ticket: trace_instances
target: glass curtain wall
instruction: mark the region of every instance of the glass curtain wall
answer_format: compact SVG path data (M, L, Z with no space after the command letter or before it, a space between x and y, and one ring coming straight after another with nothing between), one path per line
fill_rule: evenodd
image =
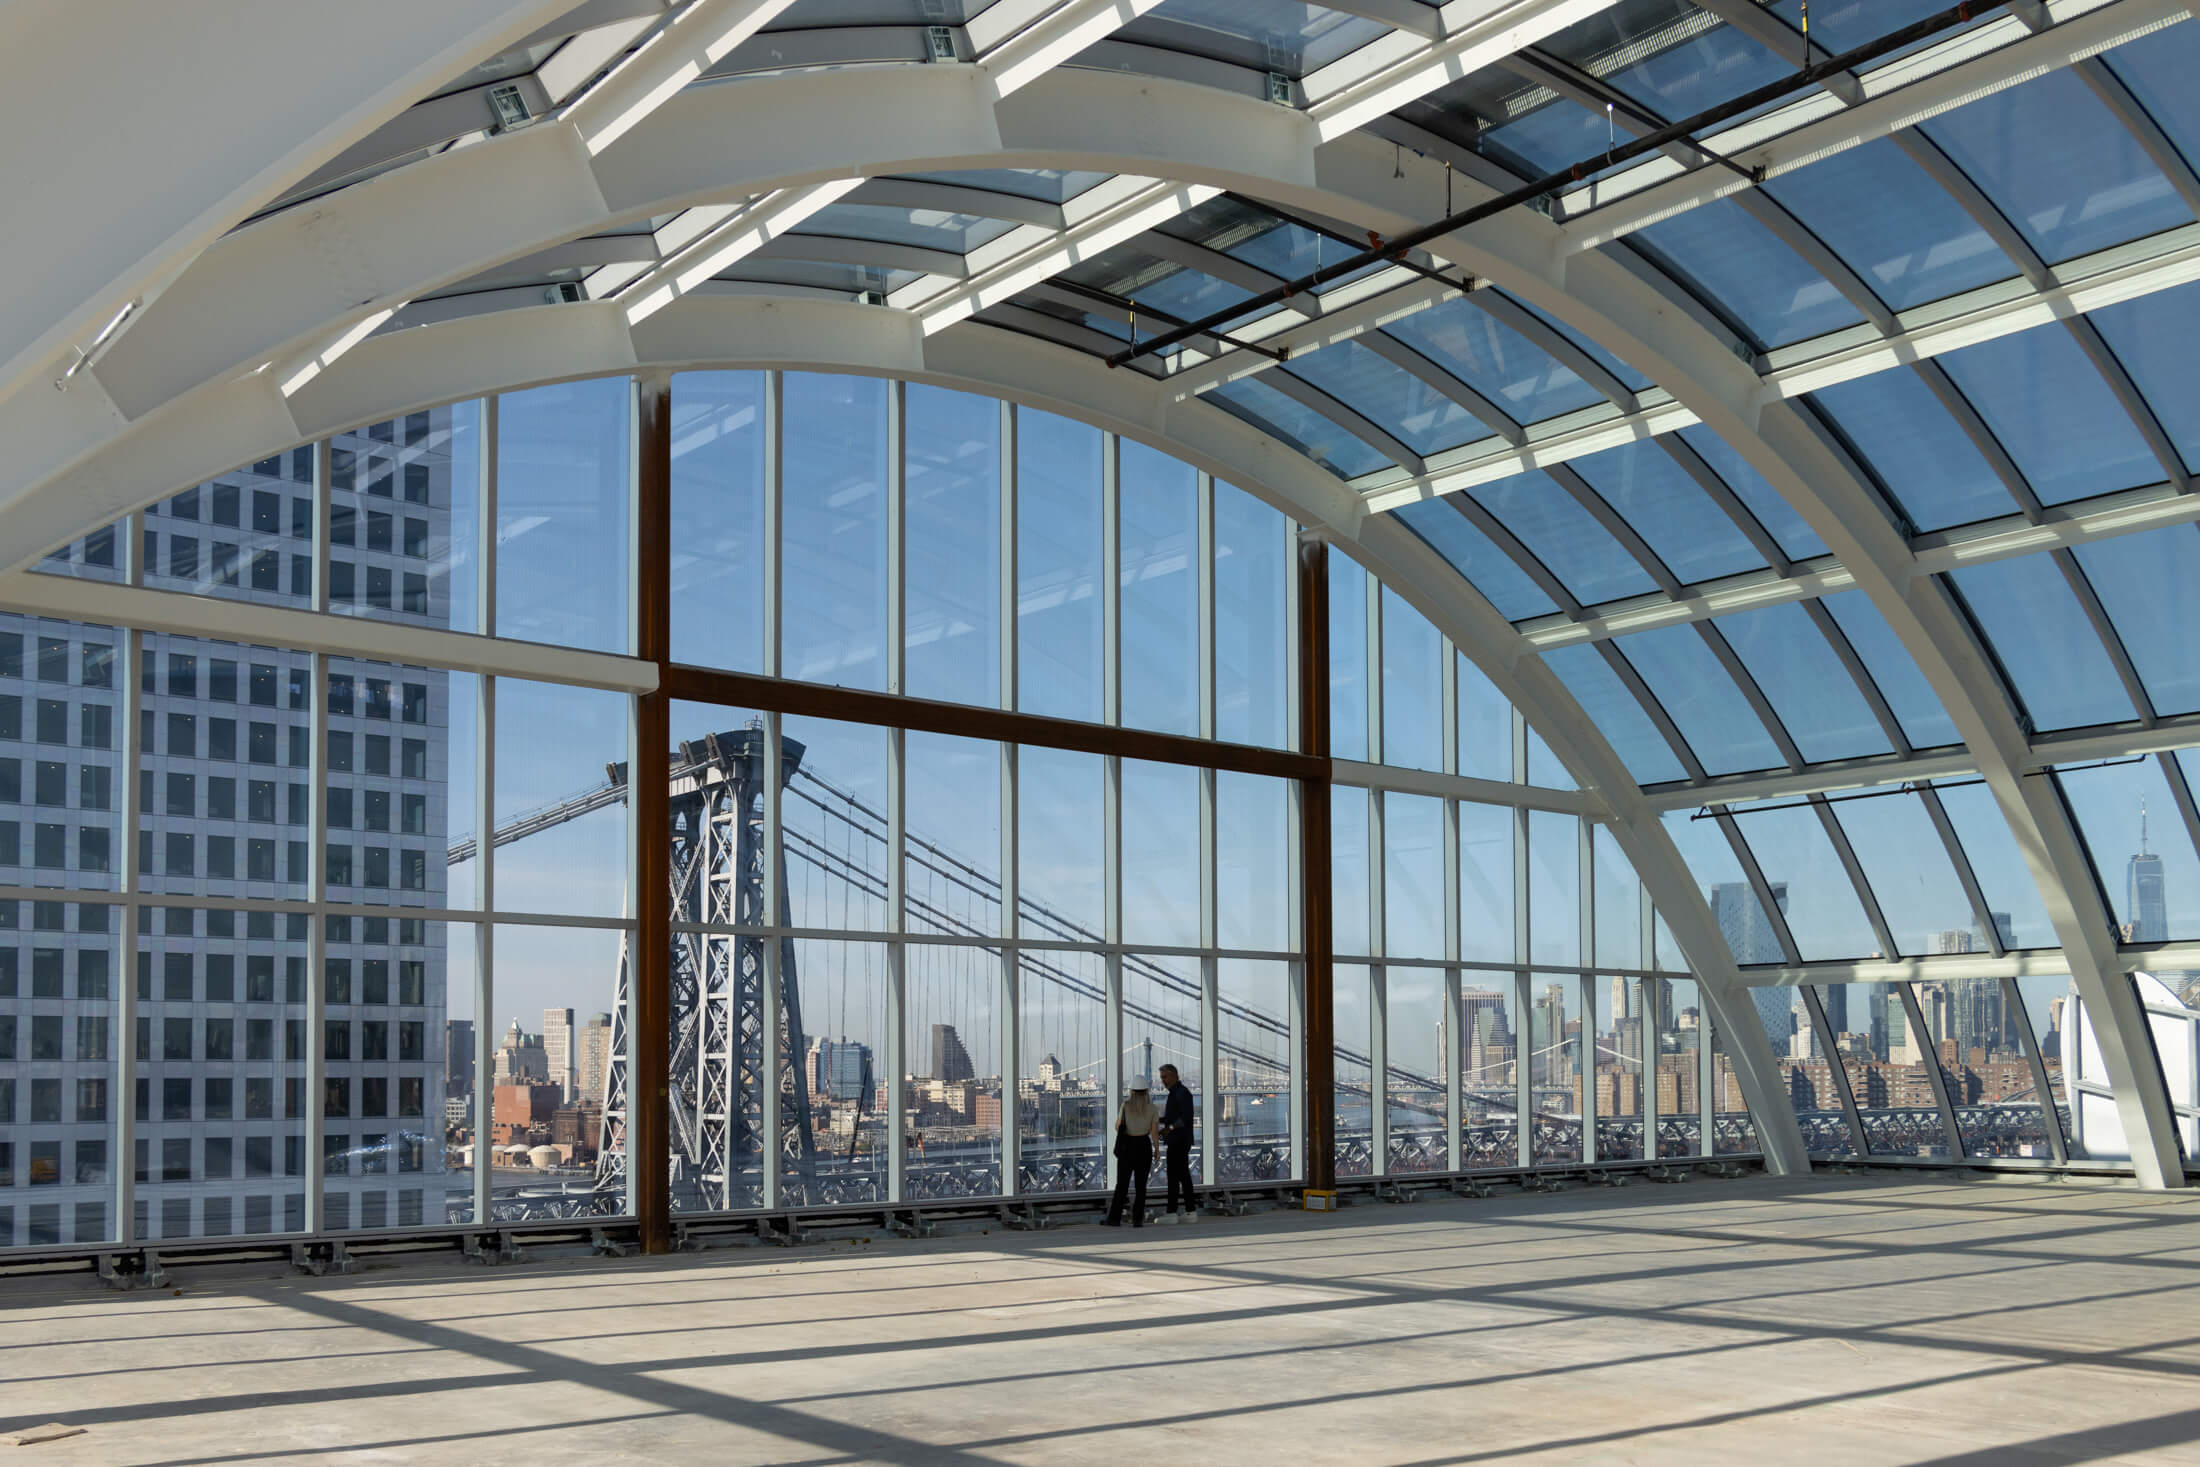
M0 808L0 995L0 1053L12 1074L0 1084L0 1245L155 1242L310 1231L372 1231L627 1212L623 1159L607 1155L603 1105L629 878L624 790L631 702L625 694L137 629L0 617ZM420 411L268 458L185 490L74 544L40 569L118 584L389 623L416 633L470 632L624 652L630 632L623 536L629 501L632 384L614 379Z
M1337 1163L1340 1176L1651 1159L1650 1136L1663 1157L1703 1156L1722 1089L1731 1100L1727 1152L1754 1151L1754 1132L1696 991L1632 868L1516 709L1417 610L1335 552L1329 568L1332 750L1343 763L1331 807L1333 931L1337 956ZM1512 786L1515 803L1493 803L1491 785ZM1381 1106L1370 1105L1373 1073L1383 1075Z
M686 701L674 706L675 850L691 825L701 871L675 911L676 975L692 967L780 1042L762 1045L738 1028L710 1093L730 1117L732 1162L673 1195L679 1208L779 1207L1085 1192L1110 1184L1112 1117L1130 1085L1162 1086L1169 1065L1195 1097L1194 1177L1210 1184L1298 1176L1295 781L1246 771L904 727L879 703L875 722ZM1175 461L1069 420L943 389L791 373L700 372L672 378L674 658L698 667L1282 749L1294 526L1262 501Z

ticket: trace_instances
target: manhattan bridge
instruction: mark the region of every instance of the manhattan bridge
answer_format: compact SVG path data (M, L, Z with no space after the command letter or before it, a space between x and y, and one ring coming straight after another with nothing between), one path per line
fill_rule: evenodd
M793 926L790 875L863 902L887 898L888 817L806 765L800 742L781 742L781 799L803 804L805 819L784 819L776 882L766 883L764 733L753 726L683 743L669 759L672 916L671 1185L676 1208L689 1212L761 1206L768 1137L775 1133L781 1207L886 1202L884 1108L867 1072L848 1095L812 1071L813 1040L827 1039L821 992L808 991L797 941L755 935L739 929ZM1251 1187L1290 1179L1293 1040L1287 1016L1218 995L1217 1076L1206 1076L1200 1103L1223 1106L1216 1178ZM929 992L966 990L948 1011L990 1015L1001 972L999 876L914 829L905 831L906 904L912 925L969 943L908 948L931 956ZM1381 1094L1370 1079L1370 1055L1337 1045L1336 1169L1341 1176L1438 1172L1449 1166L1444 1078L1392 1065ZM1042 1100L1020 1076L999 1076L1000 1126L1019 1126L1016 1195L1095 1191L1106 1186L1105 1062L1096 1036L1080 1050L1094 1058L1055 1073ZM593 1184L501 1186L492 1196L494 1222L618 1214L625 1209L630 955L624 943L611 985L613 1026ZM1123 955L1123 1074L1150 1075L1159 1058L1199 1074L1201 981L1162 958ZM903 1156L903 1201L993 1197L1003 1192L999 1132L959 1137L949 1128ZM1465 1085L1460 1156L1466 1168L1510 1168L1520 1163L1517 1092L1511 1077ZM1045 986L1097 1033L1106 998L1104 981L1065 951L1020 949L1019 987ZM1528 1122L1530 1164L1579 1162L1582 1118L1538 1079ZM627 770L614 764L603 786L515 819L492 834L498 848L626 800ZM1659 1116L1656 1158L1754 1150L1747 1114L1720 1113L1712 1147L1702 1147L1698 1115ZM1019 929L1044 940L1097 945L1102 935L1035 899L1018 895ZM1600 1116L1597 1154L1645 1157L1643 1116ZM1937 1112L1874 1112L1874 1148L1939 1129ZM1847 1140L1842 1116L1799 1114L1814 1153L1838 1152ZM1385 1166L1375 1167L1375 1104L1390 1107ZM1273 1119L1262 1132L1229 1123L1258 1109ZM453 865L476 854L470 838L450 847ZM776 915L765 911L771 885L780 893ZM1540 1076L1543 1053L1520 1056ZM1034 1104L1052 1112L1034 1126Z

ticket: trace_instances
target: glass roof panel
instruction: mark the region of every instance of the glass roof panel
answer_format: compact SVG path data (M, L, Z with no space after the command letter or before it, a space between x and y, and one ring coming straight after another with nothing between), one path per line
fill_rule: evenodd
M2188 524L2108 538L2076 547L2074 554L2131 659L2157 714L2200 712L2200 645L2192 634L2200 609L2200 531Z
M1899 311L2017 275L2016 265L1940 185L1893 142L1881 139L1842 151L1765 185L1766 191L1811 230L1891 308Z
M1775 930L1720 822L1711 818L1698 818L1686 811L1672 811L1663 816L1663 824L1704 893L1718 927L1737 964L1781 963L1784 957ZM1785 889L1775 891L1775 901L1784 904Z
M842 202L826 206L802 221L796 233L874 240L962 254L1016 227L1009 221L955 212Z
M1803 605L1790 603L1724 616L1715 623L1772 706L1806 761L1815 762L1889 753L1894 749L1844 664Z
M2039 891L1991 790L1981 782L1956 781L1935 787L1989 910L2004 934L2005 946L2024 948L2053 948L2060 943L2039 895Z
M1285 280L1297 278L1359 251L1303 225L1227 195L1199 205L1165 226L1167 232L1219 252ZM1377 262L1322 284L1316 295L1357 280L1384 267Z
M1976 182L2051 265L2192 221L2191 214L2133 136L2077 76L2059 68L2023 84L1990 94L1923 125L1923 129Z
M1972 610L2038 732L2119 721L2137 716L2114 668L2076 596L2050 553L1964 567L1951 573L1955 585Z
M2193 351L2193 343L2200 340L2200 284L2187 284L2093 311L2089 316L2173 442L2187 470L2200 472L2200 360Z
M1388 334L1410 346L1468 384L1520 422L1531 424L1604 401L1601 394L1539 347L1464 298L1452 298L1385 327Z
M1854 852L1901 956L1971 951L1990 951L1962 882L1922 800L1912 793L1828 801Z
M2073 812L2124 941L2147 942L2200 938L2200 864L2177 816L2176 804L2158 762L2149 757L2134 761L2056 770L2056 778ZM2153 885L2152 877L2160 879L2161 905L2158 910L2139 888Z
M998 192L1049 203L1065 203L1116 175L1104 171L1037 169L952 170L904 175L914 179Z
M1591 110L1565 100L1539 81L1501 66L1488 66L1401 105L1399 115L1432 134L1456 142L1525 177L1552 173L1604 148L1605 120Z
M1690 584L1765 567L1766 562L1736 525L1674 459L1652 440L1636 440L1620 447L1573 460L1568 464L1645 540L1680 582Z
M1700 455L1726 485L1736 494L1791 559L1804 561L1829 553L1825 543L1762 475L1716 433L1700 425L1681 430L1681 438Z
M1509 556L1447 502L1421 501L1402 505L1392 512L1468 581L1507 619L1516 622L1557 612L1558 606Z
M1228 410L1297 449L1332 471L1350 479L1390 465L1389 457L1305 405L1261 383L1257 377L1249 377L1202 393L1202 399Z
M2000 478L1922 378L1908 367L1897 367L1820 390L1806 399L1816 404L1846 436L1918 531L1931 531L2016 512L2017 505Z
M1629 239L1700 298L1735 322L1746 338L1761 350L1781 346L1858 324L1864 317L1834 286L1732 199L1719 199L1636 231Z
M1785 885L1787 922L1800 956L1804 961L1831 961L1878 955L1879 943L1854 886L1814 808L1792 805L1755 810L1738 807L1736 825L1770 886L1776 890Z
M1116 39L1150 44L1262 71L1274 71L1297 79L1389 33L1382 23L1290 0L1163 0L1162 4L1114 34Z
M2187 20L2105 52L2103 58L2189 162L2200 157L2200 89L2193 86L2193 77L2200 72L2200 22Z
M1540 87L1536 94L1550 99L1483 134L1478 145L1526 178L1539 178L1560 171L1607 149L1611 134L1606 119L1596 111Z
M1616 644L1669 715L1709 775L1730 774L1784 766L1786 762L1742 692L1693 625L1662 627L1617 639Z
M2066 328L2054 322L1949 353L1938 359L2011 456L2042 503L2054 505L2160 481L2164 472L2116 397Z
M1637 782L1646 785L1687 779L1686 770L1653 721L1595 647L1579 644L1548 649L1540 655L1581 706L1585 714L1610 744Z
M1818 0L1809 7L1809 22L1812 38L1835 56L1946 9L1945 0ZM1794 26L1800 13L1799 0L1774 0L1768 7Z
M1415 452L1426 456L1494 435L1492 430L1455 401L1355 341L1348 340L1317 351L1294 355L1283 370L1325 391L1397 437Z
M1060 279L1127 299L1188 321L1249 299L1251 292L1197 270L1190 269L1129 244L1119 245L1061 272ZM1141 326L1140 336L1157 334Z
M1851 590L1824 597L1821 602L1845 636L1914 748L1928 749L1962 742L1953 722L1916 663L1864 591Z
M1542 48L1613 87L1623 95L1667 121L1688 117L1737 97L1794 70L1793 65L1686 0L1621 0L1620 4L1565 29L1545 41Z
M1589 356L1631 391L1642 392L1652 385L1648 377L1607 350L1591 338L1560 323L1546 313L1502 291L1497 291L1498 295L1542 322L1548 329Z
M1656 584L1635 558L1559 485L1537 470L1474 487L1467 491L1548 568L1581 604L1590 605L1656 590Z
M1122 341L1129 341L1129 329L1125 322L1097 309L1081 309L1061 300L1028 296L1016 298L1015 304L1034 312L1051 316ZM1165 357L1172 356L1177 348L1160 354Z

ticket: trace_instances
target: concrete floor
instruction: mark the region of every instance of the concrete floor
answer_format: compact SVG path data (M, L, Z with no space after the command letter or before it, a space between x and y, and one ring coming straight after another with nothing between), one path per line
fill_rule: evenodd
M2200 1197L2088 1186L1824 1177L1354 1207L1331 1218L1286 1214L1114 1233L1091 1227L613 1261L555 1259L501 1268L408 1264L326 1281L212 1270L174 1276L181 1293L108 1295L79 1283L0 1284L0 1433L55 1419L89 1430L6 1458L28 1463L944 1463L1714 1463L1909 1464L2200 1463Z

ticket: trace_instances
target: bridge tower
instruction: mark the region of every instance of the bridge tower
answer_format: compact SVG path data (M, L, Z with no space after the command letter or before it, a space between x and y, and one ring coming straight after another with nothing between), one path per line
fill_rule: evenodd
M689 1211L761 1206L769 1104L776 1107L779 1154L800 1198L811 1194L816 1171L809 1088L802 1070L806 1044L793 942L779 939L776 1034L769 1034L765 938L676 930L681 926L790 926L791 916L784 852L777 861L778 921L767 919L763 819L765 734L753 727L682 743L671 761L670 821L673 941L671 989L671 1056L671 1188L675 1207ZM631 971L629 940L622 945L616 983L596 1194L616 1207L626 1192L628 1029ZM778 777L783 789L801 764L803 745L783 739ZM766 1102L767 1044L777 1047L779 1084ZM613 782L623 782L625 770L613 768Z

